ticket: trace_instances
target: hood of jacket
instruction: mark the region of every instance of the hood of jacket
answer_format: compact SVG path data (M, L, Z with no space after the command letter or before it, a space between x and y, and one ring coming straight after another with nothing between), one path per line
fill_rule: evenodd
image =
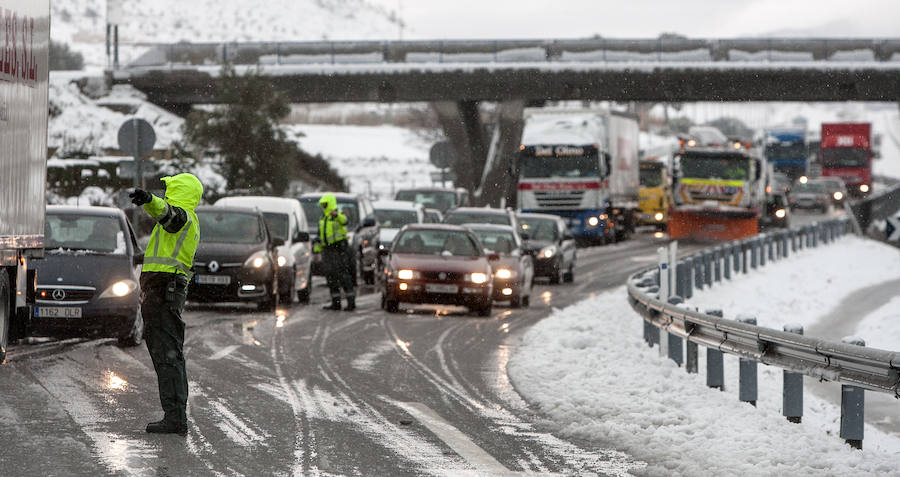
M319 200L320 208L321 206L325 215L330 214L333 210L337 210L337 202L336 197L332 194L328 193L323 195Z
M189 210L194 210L200 203L203 191L203 186L197 177L190 173L181 173L174 176L168 176L160 179L166 184L165 201L178 207Z

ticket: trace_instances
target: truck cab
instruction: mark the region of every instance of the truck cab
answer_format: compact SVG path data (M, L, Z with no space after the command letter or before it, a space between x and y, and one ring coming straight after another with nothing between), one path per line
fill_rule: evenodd
M651 225L660 230L666 230L671 202L671 191L669 174L665 163L658 160L647 159L639 162L640 169L639 212L637 219L638 225Z

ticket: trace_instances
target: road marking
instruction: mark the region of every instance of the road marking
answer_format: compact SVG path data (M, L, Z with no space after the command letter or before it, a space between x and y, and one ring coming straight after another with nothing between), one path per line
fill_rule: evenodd
M472 441L463 433L424 404L416 402L397 402L396 404L408 412L470 464L480 473L495 476L510 475L508 476L522 475L522 473L510 471L493 457Z
M217 360L221 359L225 357L240 347L240 345L230 345L221 349L210 356L209 360Z

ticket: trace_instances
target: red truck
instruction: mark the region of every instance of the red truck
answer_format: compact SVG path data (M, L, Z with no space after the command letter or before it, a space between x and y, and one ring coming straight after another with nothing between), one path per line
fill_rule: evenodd
M821 143L820 156L823 176L839 177L843 179L850 195L860 197L865 196L872 192L872 171L871 166L872 158L871 127L870 123L824 123L821 129Z

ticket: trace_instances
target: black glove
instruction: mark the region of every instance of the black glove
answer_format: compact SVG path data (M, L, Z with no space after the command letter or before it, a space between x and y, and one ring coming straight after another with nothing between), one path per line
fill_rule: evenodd
M152 194L148 192L141 189L135 189L133 192L129 193L129 197L132 199L132 203L138 206L140 206L151 202L152 198Z

